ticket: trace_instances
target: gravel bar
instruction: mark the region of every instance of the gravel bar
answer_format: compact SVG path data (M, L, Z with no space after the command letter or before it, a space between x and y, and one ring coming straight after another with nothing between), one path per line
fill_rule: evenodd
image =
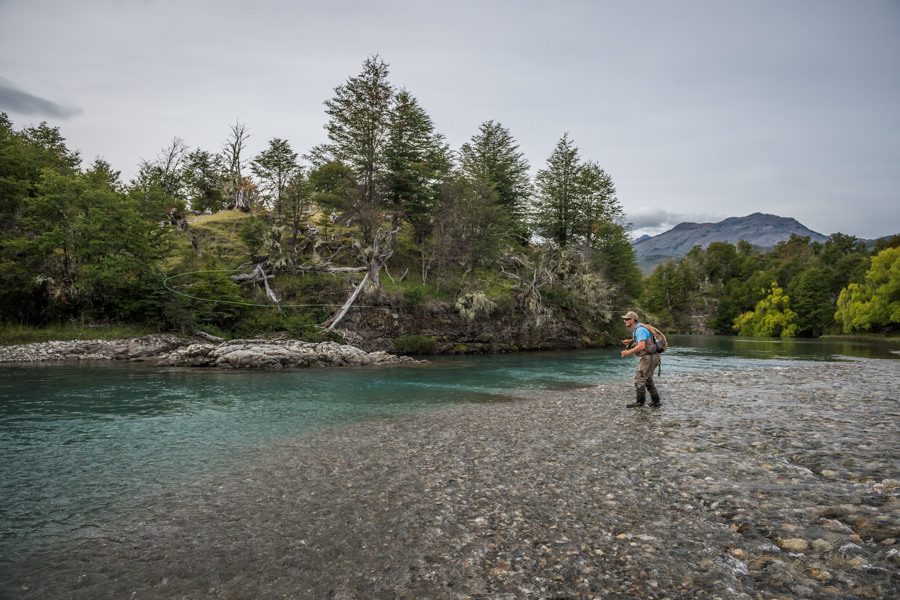
M900 360L863 360L661 378L662 408L625 409L633 391L627 380L574 391L533 393L494 403L465 405L319 432L258 450L250 461L213 477L178 484L145 498L130 512L47 554L21 560L1 579L0 596L25 599L282 599L369 599L854 598L900 598L900 411L896 391Z

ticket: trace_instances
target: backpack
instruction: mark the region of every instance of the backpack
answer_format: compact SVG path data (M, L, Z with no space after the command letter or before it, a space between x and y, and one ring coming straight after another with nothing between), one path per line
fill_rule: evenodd
M652 342L648 344L647 351L652 354L655 353L662 353L668 348L668 343L664 334L656 327L642 323L641 325L647 328L651 335L650 342Z

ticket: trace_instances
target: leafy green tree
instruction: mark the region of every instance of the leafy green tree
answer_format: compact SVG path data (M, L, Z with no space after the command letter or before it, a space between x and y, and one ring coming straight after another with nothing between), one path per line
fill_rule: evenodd
M676 325L685 306L685 283L682 275L674 261L670 260L665 263L658 265L645 281L641 301L642 306L648 311L657 317L658 326L662 327L671 328Z
M528 173L530 166L510 132L500 124L492 120L483 123L480 127L479 132L468 142L462 145L459 152L460 170L471 181L483 181L491 185L496 195L498 205L505 210L512 229L511 233L519 238L520 243L527 243L529 238L526 221L527 205L532 190Z
M143 219L137 206L123 193L117 189L117 174L111 172L105 162L98 161L80 178L81 214L77 220L76 241L77 288L79 296L84 299L83 308L93 317L138 320L146 319L146 304L142 297L147 287L147 280L156 280L158 263L171 251L170 228L161 228Z
M184 178L189 204L192 209L200 212L209 211L214 213L225 209L227 205L227 187L228 175L221 155L216 155L204 150L197 149L187 155L184 168Z
M264 202L273 207L276 215L280 216L283 211L283 198L289 184L301 169L298 160L298 154L292 150L289 143L285 140L278 138L274 138L269 143L269 147L251 160L251 170L261 181L259 188Z
M441 201L437 211L435 225L435 252L442 284L446 284L454 265L462 263L465 267L470 283L474 283L476 268L494 263L504 245L509 225L509 216L504 207L500 205L497 193L490 178L486 175L474 180L459 175L453 177L443 186Z
M350 200L356 186L356 180L350 167L338 161L330 161L317 166L310 171L308 179L312 196L312 201L317 205L328 211L346 212L350 210L351 206Z
M861 283L851 283L842 291L838 300L835 319L841 326L844 333L851 333L857 331L895 331L900 325L900 247L893 247L883 250L873 257L870 267Z
M797 313L798 335L817 337L823 334L833 323L834 305L831 298L831 271L822 267L813 267L804 271L795 281L790 294L792 307Z
M583 194L582 213L583 221L580 226L578 233L586 237L587 247L595 246L595 240L604 234L597 228L600 223L617 224L623 231L626 229L624 212L616 194L616 189L610 175L596 163L589 161L582 164L580 179Z
M435 132L431 118L421 107L416 98L405 89L400 89L393 99L389 136L385 150L386 162L386 201L392 212L395 230L399 225L400 215L412 225L415 242L421 247L431 230L434 209L440 193L440 186L450 169L450 151L442 135Z
M896 247L900 247L900 234L895 234L894 236L882 238L877 240L872 252L873 255L877 254L883 250L889 248Z
M37 126L16 131L6 113L0 113L0 314L5 319L13 319L23 322L33 322L46 316L46 281L34 268L43 262L44 256L35 254L35 239L25 220L28 216L29 204L40 192L38 188L44 173L68 177L77 173L80 160L78 153L70 151L58 129L43 122Z
M364 61L362 72L336 88L334 97L326 101L326 113L329 117L326 129L329 141L313 149L309 158L317 168L332 163L346 165L353 177L353 185L339 188L346 195L345 206L358 221L360 234L366 246L373 242L380 215L384 208L384 176L387 170L386 149L391 129L393 86L388 82L389 66L376 55Z
M754 311L742 314L735 321L734 328L740 335L755 337L795 337L800 329L797 323L797 315L790 307L790 299L778 285L777 282L773 282L766 298L758 302Z
M592 235L590 263L594 271L602 276L607 285L616 290L613 296L621 304L629 303L640 296L643 287L641 274L637 264L634 250L629 237L624 227L618 223L607 221L602 221L595 224Z
M851 236L840 233L835 233L823 244L820 252L817 256L817 265L829 271L830 291L830 305L834 306L841 291L852 281L861 281L865 275L870 263L870 257L864 242L858 240L855 236Z
M38 311L42 319L81 318L135 318L135 314L129 310L147 278L155 276L154 267L170 248L164 241L164 230L143 219L138 206L121 190L117 175L105 161L99 160L86 173L64 174L46 168L31 197L26 199L22 226L26 235L15 242L23 272L29 273L32 285L38 285L44 297ZM33 323L38 314L20 315ZM23 285L18 289L28 291L28 285Z
M736 247L730 243L717 241L709 244L705 250L704 263L704 274L707 279L724 284L734 277L738 269L738 252Z
M297 263L300 239L309 232L306 223L306 212L311 201L312 188L305 170L301 168L291 177L284 194L284 200L286 216L289 220L291 237L290 242L290 259L287 263L292 266Z
M586 210L585 191L581 181L583 168L578 149L565 134L559 141L547 162L547 167L538 171L535 178L535 204L534 211L537 231L543 237L556 243L562 248L578 242L578 233L584 233L583 224Z

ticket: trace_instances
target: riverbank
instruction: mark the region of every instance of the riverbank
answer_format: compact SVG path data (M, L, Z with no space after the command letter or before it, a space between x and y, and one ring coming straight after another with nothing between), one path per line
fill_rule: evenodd
M140 361L168 367L214 367L228 369L274 369L307 367L386 365L418 362L409 357L395 355L382 351L366 351L354 346L329 342L313 343L290 339L263 339L227 340L178 336L170 334L157 334L118 340L86 340L52 341L29 344L0 346L0 364L70 361Z
M160 491L123 519L105 524L53 552L21 562L3 581L3 598L494 598L888 598L900 594L900 409L894 384L900 374L898 361L868 360L662 378L663 408L627 410L628 386L613 384L570 392L549 392L499 403L463 406L338 429L261 449L256 460L232 471Z

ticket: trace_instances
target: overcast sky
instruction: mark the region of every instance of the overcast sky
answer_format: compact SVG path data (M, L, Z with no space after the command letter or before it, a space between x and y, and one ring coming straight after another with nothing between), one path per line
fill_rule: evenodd
M190 147L219 152L237 120L250 129L250 156L264 149L272 138L285 138L300 155L326 140L324 102L350 77L359 74L366 57L378 54L390 67L390 82L413 93L454 150L470 139L484 121L495 120L510 130L535 172L544 167L558 140L567 132L585 159L599 163L611 176L635 235L660 233L683 221L708 222L760 212L792 217L821 234L841 232L868 239L900 232L900 0L456 0L452 2L397 0L130 0L0 0L0 107L19 129L45 121L59 128L71 149L80 151L84 168L101 156L129 181L141 160L153 160L177 135Z

